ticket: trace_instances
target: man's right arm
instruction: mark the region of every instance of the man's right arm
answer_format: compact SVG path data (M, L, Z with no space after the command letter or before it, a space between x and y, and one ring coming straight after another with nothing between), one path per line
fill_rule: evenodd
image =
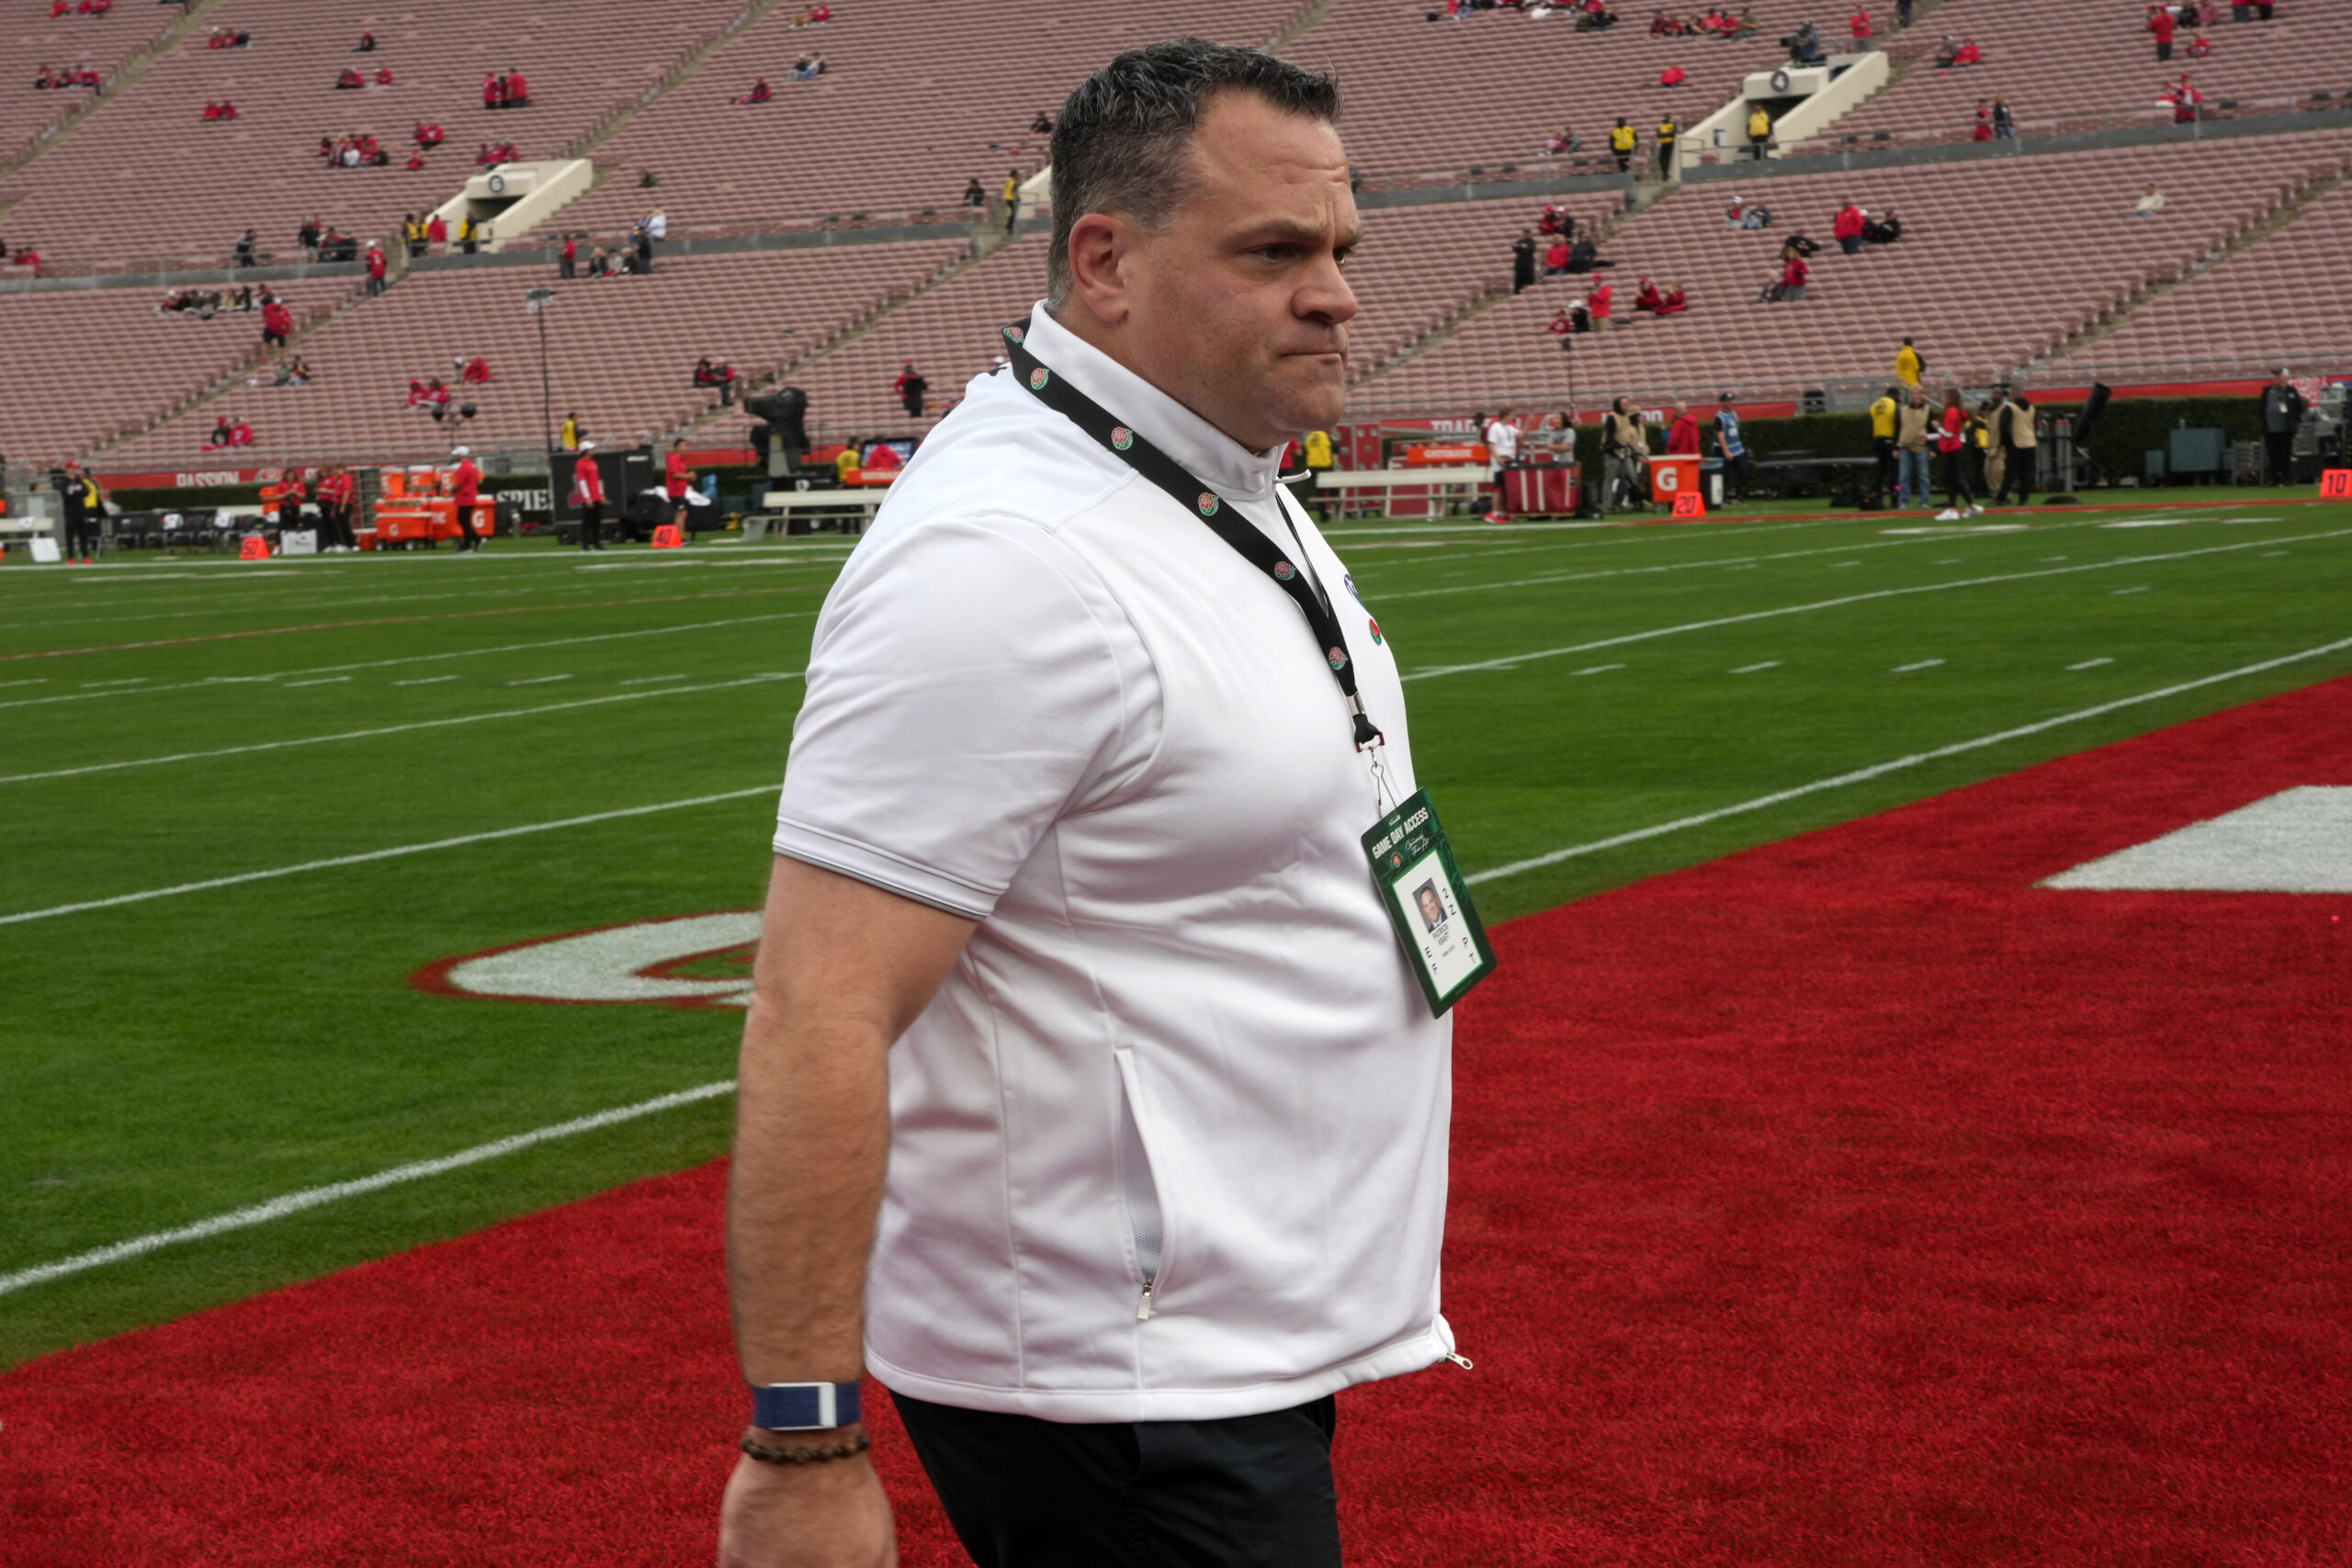
M772 876L739 1073L738 1127L729 1190L729 1277L739 1356L748 1382L855 1382L862 1372L863 1292L889 1147L887 1054L949 974L977 922L790 858L778 857ZM886 1568L896 1561L888 1506L870 1463L863 1457L790 1466L740 1458L726 1492L718 1558L721 1568ZM856 1435L849 1429L768 1437L782 1447L831 1443Z

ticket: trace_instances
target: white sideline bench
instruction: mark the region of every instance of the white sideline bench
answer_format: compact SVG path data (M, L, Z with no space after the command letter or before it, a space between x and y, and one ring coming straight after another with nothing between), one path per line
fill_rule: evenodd
M750 543L764 537L771 525L787 521L794 513L807 511L840 512L851 508L858 509L857 531L861 533L871 521L888 492L888 486L801 490L772 489L760 497L760 512L744 517L741 538Z
M1366 492L1378 491L1383 513L1390 510L1396 489L1424 489L1441 495L1473 492L1492 483L1487 468L1476 466L1363 470L1322 470L1317 475L1316 493L1348 502Z

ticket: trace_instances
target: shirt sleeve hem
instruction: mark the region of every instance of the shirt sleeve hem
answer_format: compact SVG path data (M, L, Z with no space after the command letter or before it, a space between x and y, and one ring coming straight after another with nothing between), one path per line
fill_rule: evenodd
M964 918L982 920L991 914L1002 889L987 889L910 862L888 852L801 823L781 818L772 845L776 853L836 873Z

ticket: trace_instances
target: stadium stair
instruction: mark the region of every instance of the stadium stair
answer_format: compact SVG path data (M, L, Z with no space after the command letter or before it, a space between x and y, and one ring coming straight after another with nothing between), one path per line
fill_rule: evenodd
M2314 177L2271 213L2174 277L2153 284L2133 299L2071 337L2036 367L2068 362L2130 361L2111 350L2163 333L2143 330L2156 317L2182 312L2202 315L2187 300L2165 305L2182 291L2220 272L2209 288L2229 290L2240 300L2259 289L2230 287L2253 281L2243 275L2270 273L2262 282L2279 280L2322 298L2342 299L2346 269L2332 261L2344 254L2345 232L2331 232L2312 248L2320 254L2310 258L2288 254L2306 247L2271 243L2312 216L2319 220L2293 236L2295 241L2316 237L2319 228L2346 229L2340 217L2352 211L2352 167ZM2312 352L2342 352L2348 335L2338 327L2332 341L2312 340L2279 348L2275 357L2301 357ZM2220 347L2211 319L2200 320L2199 333L2209 347ZM2312 319L2308 327L2324 332L2326 322Z

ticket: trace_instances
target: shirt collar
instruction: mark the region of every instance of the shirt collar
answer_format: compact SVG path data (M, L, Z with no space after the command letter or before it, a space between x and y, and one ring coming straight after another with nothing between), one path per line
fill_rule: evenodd
M1261 456L1248 449L1199 414L1057 322L1042 299L1034 307L1023 343L1041 362L1113 413L1200 480L1236 501L1264 501L1272 495L1283 448L1279 446Z

